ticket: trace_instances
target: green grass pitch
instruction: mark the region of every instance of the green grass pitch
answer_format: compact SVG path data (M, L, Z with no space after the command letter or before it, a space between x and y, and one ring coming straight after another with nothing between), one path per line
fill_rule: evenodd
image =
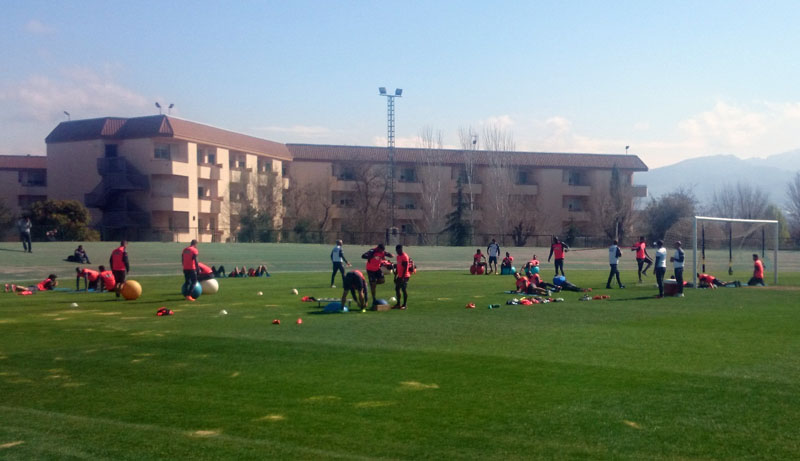
M274 275L270 278L222 279L220 292L189 303L180 298L179 255L181 244L131 244L132 273L145 290L137 301L114 301L113 295L62 291L23 296L0 293L0 459L573 459L800 459L800 375L799 272L782 272L780 287L688 291L685 298L656 299L653 276L637 286L630 257L622 263L625 290L603 290L607 273L602 252L582 263L569 254L566 269L570 280L612 299L581 302L577 293L564 293L565 302L530 306L505 306L514 279L506 276L469 276L465 270L421 270L410 282L409 310L321 315L316 303L299 302L302 295L339 297L342 290L329 288L328 246L200 245L201 260L236 265L266 261ZM57 261L74 248L73 244L39 244L29 256L4 243L0 251L7 280L37 280L52 269L61 276L62 287L74 289L74 265ZM471 256L470 249L409 247L409 252L424 268L453 269ZM114 245L89 243L93 263L103 262ZM362 248L345 247L345 254L360 269ZM161 305L176 311L172 317L158 317L154 314ZM379 297L390 298L394 288L388 283L379 287ZM473 311L463 308L468 301L478 305Z

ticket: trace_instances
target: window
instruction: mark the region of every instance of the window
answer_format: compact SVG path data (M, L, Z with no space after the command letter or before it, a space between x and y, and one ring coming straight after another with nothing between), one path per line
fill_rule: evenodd
M583 174L579 171L569 170L565 170L563 174L563 181L571 185L579 186L581 185L585 185L585 179Z
M416 176L414 168L402 168L400 171L400 181L407 182L417 182Z
M563 208L565 208L572 212L579 212L584 211L585 207L583 205L583 200L579 197L563 197Z
M208 154L207 157L207 163L212 164L216 164L216 154Z
M104 156L107 158L113 158L118 156L118 149L117 151L118 146L115 144L106 144L105 147L105 151Z
M352 181L356 179L356 173L353 167L348 165L335 165L333 170L333 174L337 179L345 181Z
M46 170L20 170L18 176L18 182L23 186L29 187L42 186L46 186Z
M171 160L170 145L168 144L156 144L154 150L154 158L167 160Z
M206 197L206 190L204 187L200 186L199 188L198 186L198 197L201 198Z
M521 170L523 171L518 171L517 180L517 184L520 185L526 185L530 183L529 175L528 171Z

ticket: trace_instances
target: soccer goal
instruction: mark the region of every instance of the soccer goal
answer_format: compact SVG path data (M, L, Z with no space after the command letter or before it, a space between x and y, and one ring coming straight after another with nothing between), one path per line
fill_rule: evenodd
M694 269L692 275L695 287L697 287L697 273L716 273L718 278L732 277L745 281L752 275L752 254L759 254L766 271L773 271L773 284L778 285L779 224L777 220L758 220L695 216L692 227L693 237L693 263Z

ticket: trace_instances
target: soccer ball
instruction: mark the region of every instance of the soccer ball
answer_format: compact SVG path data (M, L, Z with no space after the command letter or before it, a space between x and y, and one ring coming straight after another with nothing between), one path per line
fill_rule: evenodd
M397 298L395 297L391 297L389 300L390 303L395 304L397 303Z
M293 287L292 292L294 295L298 295L299 293L297 289L295 287L294 289Z
M73 308L77 308L78 306L78 304L74 302L72 303L71 303L70 307Z

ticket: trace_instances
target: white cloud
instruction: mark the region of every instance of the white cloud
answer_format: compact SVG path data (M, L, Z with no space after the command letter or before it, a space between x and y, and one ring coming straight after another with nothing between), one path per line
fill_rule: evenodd
M53 34L57 31L54 27L47 25L40 21L36 19L32 19L25 24L24 28L28 33L36 35L48 35Z
M513 127L515 123L511 116L507 115L501 115L499 116L493 116L479 122L481 126L496 127L505 130L509 130Z
M63 111L67 111L77 118L86 118L111 115L125 115L131 112L139 113L150 105L149 99L115 82L110 73L100 74L91 69L78 67L61 70L57 78L40 75L34 75L21 82L12 82L0 87L0 101L4 107L0 112L0 119L18 122L53 122L63 117Z
M770 120L770 114L762 112L754 112L719 101L711 110L696 115L679 123L678 127L692 144L716 150L735 150L752 146L754 141L762 136L769 130Z

